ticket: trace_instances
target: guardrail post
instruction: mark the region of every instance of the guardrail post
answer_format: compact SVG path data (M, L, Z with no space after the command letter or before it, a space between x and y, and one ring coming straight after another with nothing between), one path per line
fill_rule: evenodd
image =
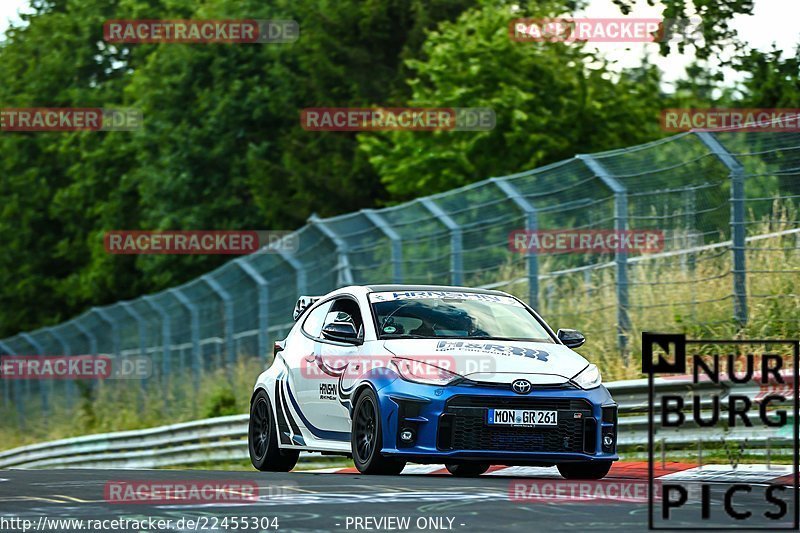
M30 333L20 333L20 337L33 347L38 357L45 357L44 349L43 345L36 340ZM48 411L48 397L46 385L40 380L38 384L39 386L42 404L43 412L46 415Z
M402 283L403 279L402 266L402 238L381 215L371 209L363 209L361 211L367 219L387 237L391 243L391 256L393 279L393 283Z
M731 212L730 222L733 259L732 271L733 277L734 317L741 327L747 324L748 317L746 283L746 244L744 167L719 141L711 132L694 132L698 139L706 145L712 152L730 171L731 190L730 194Z
M348 247L346 242L328 226L328 224L314 214L308 220L309 224L317 228L329 239L333 242L336 248L337 258L337 284L339 287L353 284L353 279L348 254Z
M171 374L171 320L169 315L163 307L156 301L154 296L142 296L142 300L150 306L161 318L162 332L162 379Z
M618 344L624 360L628 364L627 336L630 330L628 281L627 258L628 254L621 246L615 252L616 274L616 288L618 305L617 310L618 334ZM618 233L628 230L628 207L627 190L623 184L618 180L601 164L592 155L581 155L577 156L614 194L614 209L615 229Z
M265 278L249 263L242 257L233 261L233 263L243 270L256 284L258 288L258 346L259 354L263 357L267 357L271 352L268 347L269 299L269 284Z
M191 365L193 370L195 391L199 391L200 377L202 370L201 349L199 327L199 314L196 305L178 288L168 289L167 292L173 295L188 310L190 317L190 327L192 342L192 363Z
M538 227L538 214L536 208L509 182L507 178L491 178L490 180L526 215L525 229L529 232L537 231ZM529 302L531 307L538 310L538 295L539 291L538 282L538 257L534 250L529 248L526 253L529 290Z
M71 356L74 355L70 346L63 335L57 330L62 326L55 326L57 327L45 328L45 331L49 332L57 341L60 344L63 355L67 355ZM67 379L66 383L67 403L70 407L74 401L74 389L75 385L73 379Z
M231 383L233 383L233 370L232 366L238 359L238 355L235 348L234 329L234 304L231 295L222 286L218 281L208 275L204 275L200 278L223 300L224 316L224 320L225 342L227 354L228 372Z
M303 264L292 255L282 250L277 250L277 254L286 262L290 265L295 272L296 276L296 283L298 296L306 294L307 288L307 282L305 268Z
M450 268L451 276L451 283L457 286L463 284L463 248L461 227L448 215L429 197L418 199L422 205L449 230L451 238L451 264Z

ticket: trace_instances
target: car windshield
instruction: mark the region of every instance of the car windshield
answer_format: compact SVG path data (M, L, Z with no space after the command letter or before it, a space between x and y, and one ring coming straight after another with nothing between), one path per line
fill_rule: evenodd
M541 323L516 299L508 296L466 292L436 291L405 291L401 292L380 292L370 293L369 298L376 321L378 336L382 339L407 338L459 338L530 341L551 343L555 342Z

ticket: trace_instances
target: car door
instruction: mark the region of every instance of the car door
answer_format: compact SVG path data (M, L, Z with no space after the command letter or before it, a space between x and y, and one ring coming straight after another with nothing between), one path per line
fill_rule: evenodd
M336 378L320 384L320 401L327 403L326 412L330 413L329 425L334 431L343 432L350 432L350 418L349 389L351 385L354 372L359 372L351 366L363 363L362 345L335 341L325 338L324 332L320 344L320 353L322 362L326 370L337 376ZM352 324L363 342L364 325L357 301L353 297L345 296L336 299L327 314L322 328L335 322Z
M291 405L295 410L299 411L301 418L300 422L314 434L316 429L329 430L330 410L331 404L321 398L322 384L331 383L331 377L325 374L319 364L321 351L321 331L333 301L329 300L320 304L301 317L302 322L296 345L292 347L292 354L287 360L290 374L289 393L297 400L297 406ZM292 404L292 397L286 399Z

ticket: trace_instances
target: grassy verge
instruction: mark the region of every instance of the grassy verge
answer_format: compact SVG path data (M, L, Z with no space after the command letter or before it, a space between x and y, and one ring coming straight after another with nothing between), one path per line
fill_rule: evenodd
M0 431L0 447L5 449L43 441L90 434L138 429L199 419L245 413L249 411L249 401L256 378L265 367L265 361L250 357L241 359L229 374L226 368L203 374L196 391L191 379L176 380L164 387L157 384L143 388L138 381L118 380L99 381L94 388L78 381L75 406L69 407L53 398L46 416L29 417L21 425L15 408L0 411L4 421ZM29 406L29 411L38 413L39 405Z

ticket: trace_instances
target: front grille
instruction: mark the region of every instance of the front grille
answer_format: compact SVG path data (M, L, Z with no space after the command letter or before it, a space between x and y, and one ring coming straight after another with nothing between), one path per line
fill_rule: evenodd
M520 395L519 397L470 396L456 396L450 399L446 405L446 409L466 407L475 408L495 408L518 409L563 410L584 410L591 411L591 404L587 401L583 399L557 398L540 398Z
M488 450L526 452L594 452L596 448L596 420L592 418L591 405L583 399L537 398L530 397L506 398L471 396L457 396L448 401L443 414L440 418L437 445L441 450ZM529 428L501 426L490 426L486 424L487 412L489 408L558 410L558 426ZM575 413L580 413L580 418L575 418Z
M499 389L512 391L513 390L510 383L503 383L479 381L473 381L471 380L460 384L460 385L478 387L484 389L488 388L491 389ZM559 384L538 384L534 385L534 391L540 391L567 390L577 390L576 386L569 382Z

